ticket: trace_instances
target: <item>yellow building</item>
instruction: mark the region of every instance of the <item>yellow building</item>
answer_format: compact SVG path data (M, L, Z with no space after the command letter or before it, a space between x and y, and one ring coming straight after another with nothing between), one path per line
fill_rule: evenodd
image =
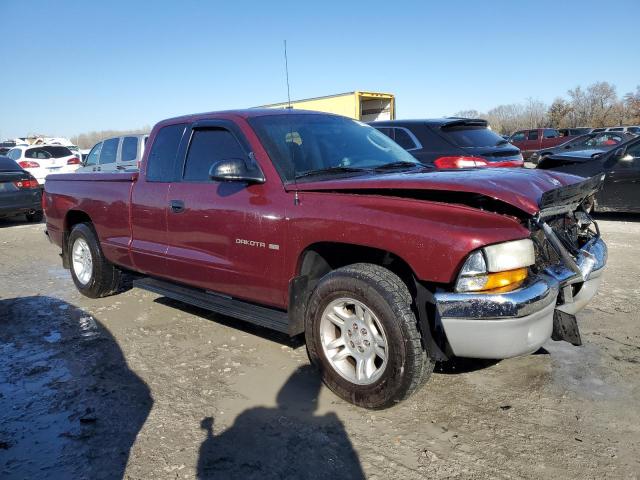
M395 119L395 98L393 94L372 92L356 91L320 97L291 101L291 108L318 111L337 114L364 121L386 120ZM283 109L288 107L288 102L283 102L274 104L262 105L261 108L278 108Z

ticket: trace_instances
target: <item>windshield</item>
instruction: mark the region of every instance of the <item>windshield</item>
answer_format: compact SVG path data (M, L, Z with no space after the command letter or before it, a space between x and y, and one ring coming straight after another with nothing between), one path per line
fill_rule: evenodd
M276 168L285 181L292 181L297 177L306 176L311 172L323 172L328 176L377 169L391 164L412 167L422 164L384 134L369 126L354 120L338 116L319 114L301 114L291 113L283 115L270 115L251 118L249 121L265 147Z

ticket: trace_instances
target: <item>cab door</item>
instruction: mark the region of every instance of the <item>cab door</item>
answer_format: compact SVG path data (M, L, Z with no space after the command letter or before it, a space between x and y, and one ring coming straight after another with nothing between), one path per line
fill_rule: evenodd
M169 186L174 180L183 146L183 138L187 130L185 123L163 126L157 132L146 162L138 180L133 186L131 196L131 242L130 246L131 258L136 270L154 276L167 277L166 255L168 247L167 218L167 207Z
M265 183L248 183L240 181L221 182L211 180L209 173L211 166L218 161L233 159L249 159L250 145L234 122L206 120L192 125L185 161L176 181L170 184L167 201L168 248L166 256L168 276L178 282L239 298L249 299L255 302L278 306L285 304L282 289L272 280L282 272L284 255L285 221L282 202L273 202L274 196L284 193L280 185Z
M628 146L624 156L618 159L606 173L605 179L602 191L598 194L597 199L598 205L604 208L620 211L635 212L640 212L640 142Z

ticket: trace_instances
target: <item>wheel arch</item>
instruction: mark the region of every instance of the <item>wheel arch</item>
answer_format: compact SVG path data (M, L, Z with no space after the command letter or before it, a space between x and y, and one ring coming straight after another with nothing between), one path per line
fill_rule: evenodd
M433 333L437 331L435 309L430 307L429 303L433 301L432 293L436 286L425 284L419 281L411 266L398 254L382 249L354 244L338 242L317 242L306 247L299 255L296 265L295 275L289 284L289 332L291 336L303 333L305 329L304 322L308 300L320 280L328 273L338 268L357 263L369 263L385 267L400 278L406 285L414 300L414 309L425 347L434 357L441 358L441 348L435 343Z
M63 226L62 249L62 257L63 267L67 269L70 268L68 253L68 242L69 236L74 226L80 223L88 223L92 224L92 221L89 215L85 212L81 210L71 209L65 215Z

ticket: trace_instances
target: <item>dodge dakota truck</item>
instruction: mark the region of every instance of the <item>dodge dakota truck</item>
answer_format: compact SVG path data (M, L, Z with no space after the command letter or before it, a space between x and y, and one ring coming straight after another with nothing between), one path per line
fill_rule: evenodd
M358 121L330 114L292 110L251 109L180 117L162 121L154 127L138 171L115 173L79 173L48 176L43 199L48 238L61 248L62 266L69 268L77 290L91 298L122 292L123 271L136 278L134 285L168 297L291 335L304 334L308 355L327 386L343 399L367 408L385 408L407 397L428 380L436 361L459 357L500 359L532 353L550 338L581 344L575 315L596 293L607 258L607 248L587 211L603 179L526 169L436 170L419 162L387 136Z

